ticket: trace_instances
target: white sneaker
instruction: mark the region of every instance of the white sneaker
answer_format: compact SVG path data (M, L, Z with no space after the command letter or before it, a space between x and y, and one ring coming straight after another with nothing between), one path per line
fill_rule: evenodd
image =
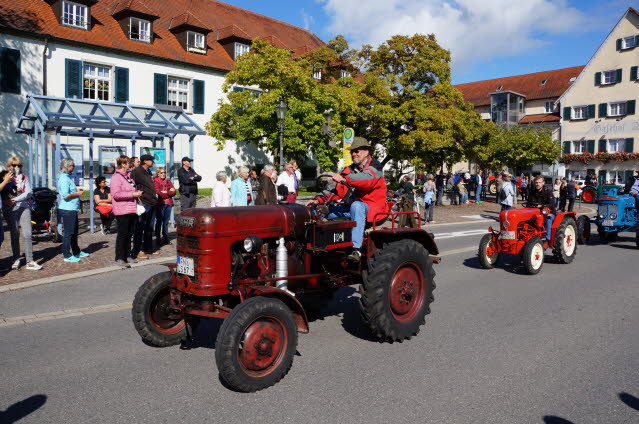
M43 267L34 261L30 261L32 262L27 263L26 268L28 270L41 270L42 268Z
M100 225L100 230L102 234L102 235L106 235L105 230L103 225Z
M18 259L16 259L12 265L11 269L13 270L17 270L20 266L21 260L19 257Z

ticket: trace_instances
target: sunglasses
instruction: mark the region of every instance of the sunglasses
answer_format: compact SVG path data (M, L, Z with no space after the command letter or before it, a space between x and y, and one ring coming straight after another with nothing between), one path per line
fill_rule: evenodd
M15 164L17 165L12 165L10 166L14 166L19 168L21 168L24 166L21 164Z

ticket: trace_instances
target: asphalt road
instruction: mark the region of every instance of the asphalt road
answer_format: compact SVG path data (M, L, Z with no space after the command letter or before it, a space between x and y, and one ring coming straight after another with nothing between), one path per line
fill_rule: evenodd
M474 249L489 223L482 223L432 227L444 256L437 268L435 302L420 335L405 343L383 344L371 340L360 322L353 288L345 288L323 311L324 318L312 321L309 335L300 335L297 355L290 373L278 385L254 394L240 394L225 388L219 379L214 360L215 323L210 322L198 330L199 347L185 352L177 347L158 349L143 345L133 327L128 310L105 312L0 327L0 424L23 417L20 423L107 423L209 422L374 423L639 423L639 314L636 307L639 300L639 255L629 234L608 245L580 246L574 263L566 265L553 264L549 256L539 276L520 275L513 260L494 270L480 270ZM163 267L152 266L0 294L0 318L130 302L140 283Z

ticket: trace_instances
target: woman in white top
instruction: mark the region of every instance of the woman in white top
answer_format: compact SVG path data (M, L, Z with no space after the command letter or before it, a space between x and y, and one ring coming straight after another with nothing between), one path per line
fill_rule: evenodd
M227 175L225 171L221 171L216 174L216 181L213 187L211 203L211 207L230 207L230 192L226 185Z

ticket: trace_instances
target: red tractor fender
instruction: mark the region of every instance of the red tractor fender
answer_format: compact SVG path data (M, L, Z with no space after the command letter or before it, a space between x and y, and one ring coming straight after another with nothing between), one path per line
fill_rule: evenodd
M263 296L277 299L283 302L292 312L296 322L297 328L300 333L309 333L309 327L306 313L303 307L297 298L291 294L287 292L274 287L269 286L253 285L248 288L248 293L247 298L257 296Z
M553 223L552 227L553 233L559 226L565 217L571 217L574 221L576 226L576 212L572 211L574 212L558 212L555 217Z
M381 248L383 244L395 241L406 239L414 240L423 245L431 255L436 255L440 253L434 240L434 236L422 229L410 228L397 228L395 229L382 229L370 231L368 235L368 256L372 257L375 251Z

